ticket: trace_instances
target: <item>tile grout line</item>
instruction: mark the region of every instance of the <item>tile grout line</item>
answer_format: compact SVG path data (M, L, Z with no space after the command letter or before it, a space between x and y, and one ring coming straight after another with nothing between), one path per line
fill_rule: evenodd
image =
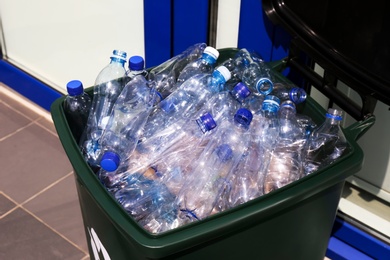
M56 230L41 219L33 213L24 207L22 206L19 207L22 209L32 216L47 227L62 238L75 247L85 254L90 254L87 252L83 250L80 246L76 244L72 241L66 237L58 231Z
M16 93L8 88L2 84L0 84L0 92L4 93L4 94L18 102L27 108L28 108L36 113L41 116L45 118L49 121L53 121L51 119L51 117L47 111L37 105L36 105L26 98L22 97L20 94Z
M27 128L36 123L34 122L36 121L31 121L31 122L24 126L5 136L4 135L1 139L0 137L0 142L3 141L8 138L13 136L14 135Z
M20 204L20 206L22 206L24 205L35 198L51 188L56 185L60 182L73 174L73 171L70 172L64 176L47 186L43 189L32 196Z
M83 259L88 256L89 256L89 252L86 252L79 246L49 225L33 213L23 206L23 205L27 203L41 194L45 191L54 186L69 176L73 174L73 171L63 177L54 182L39 192L33 195L33 196L21 203L19 203L14 200L6 194L4 192L0 192L0 194L4 195L6 198L13 202L16 206L11 209L2 215L0 216L0 220L1 219L15 211L15 210L19 208L23 210L32 216L51 230L69 243L77 248L82 252L86 254L86 255Z
M46 191L54 186L69 176L73 174L73 171L72 171L67 174L59 179L55 181L46 187L29 198L21 203L19 203L13 199L3 192L0 191L0 194L4 195L7 199L11 200L16 206L10 210L6 212L2 215L1 214L0 219L8 215L16 209L19 208L24 207L22 206L35 198Z
M2 92L6 95L13 99L16 103L17 102L30 109L41 117L35 119L35 120L29 117L22 113L18 110L9 105L7 102L0 100L0 103L2 103L15 112L34 122L38 125L46 130L53 135L57 137L58 137L57 133L46 127L39 122L42 118L47 120L48 122L53 124L53 121L50 115L46 112L39 108L30 108L32 107L36 107L36 106L32 104L26 105L26 102L21 102L25 100L24 99L16 96L18 95L11 92L12 91L6 90L4 92L4 86L3 88L0 84L0 92ZM36 111L38 110L42 110L40 112ZM29 102L30 104L30 101L26 101Z

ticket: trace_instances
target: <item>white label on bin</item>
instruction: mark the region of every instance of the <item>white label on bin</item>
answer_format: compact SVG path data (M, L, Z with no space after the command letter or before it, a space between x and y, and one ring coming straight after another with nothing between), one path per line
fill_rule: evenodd
M90 241L91 247L93 251L94 257L95 260L99 260L101 259L99 255L99 253L103 256L102 260L111 260L111 259L107 251L101 242L98 236L93 228L88 228L88 230L90 237Z

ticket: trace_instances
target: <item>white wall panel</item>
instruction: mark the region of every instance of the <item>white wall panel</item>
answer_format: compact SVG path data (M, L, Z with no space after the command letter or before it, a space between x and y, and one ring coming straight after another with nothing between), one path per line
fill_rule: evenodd
M241 0L219 0L218 5L218 18L217 27L216 48L237 47L238 39L239 24L240 12L240 6Z
M72 79L79 79L87 86L93 85L95 78L101 69L110 61L109 57L113 49L120 49L128 52L128 56L133 55L144 55L143 0L122 1L118 0L70 0L66 1L52 0L0 0L0 17L2 25L7 58L12 62L56 88L64 94L66 83Z

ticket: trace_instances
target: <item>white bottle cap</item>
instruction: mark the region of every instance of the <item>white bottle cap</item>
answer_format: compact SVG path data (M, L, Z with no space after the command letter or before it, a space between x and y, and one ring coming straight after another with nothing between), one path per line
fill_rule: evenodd
M219 66L217 69L222 75L225 79L225 81L228 81L231 77L231 73L226 67L222 65L223 66Z
M217 60L219 56L219 51L216 49L210 46L208 46L204 49L203 53L207 54L211 56Z

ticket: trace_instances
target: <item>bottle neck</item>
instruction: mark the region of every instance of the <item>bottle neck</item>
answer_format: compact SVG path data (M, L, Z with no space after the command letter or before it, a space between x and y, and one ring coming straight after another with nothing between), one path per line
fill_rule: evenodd
M211 65L215 64L216 63L216 59L212 56L206 53L203 53L201 59L205 61L207 63Z

